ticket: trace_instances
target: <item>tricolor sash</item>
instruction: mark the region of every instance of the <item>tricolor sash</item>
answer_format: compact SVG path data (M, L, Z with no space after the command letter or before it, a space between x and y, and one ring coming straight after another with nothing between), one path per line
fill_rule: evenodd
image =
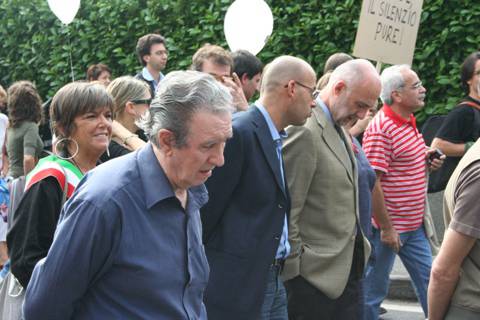
M66 194L67 198L70 198L79 182L82 178L83 174L77 167L67 160L61 159L55 155L50 155L42 159L41 158L35 168L26 176L25 192L33 185L39 181L48 177L52 177L56 178L62 190L65 192L64 188L65 184L65 178L67 181L67 190Z

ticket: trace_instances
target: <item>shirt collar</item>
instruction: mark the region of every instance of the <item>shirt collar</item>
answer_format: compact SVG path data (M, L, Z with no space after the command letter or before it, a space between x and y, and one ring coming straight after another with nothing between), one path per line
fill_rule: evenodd
M277 130L269 114L263 105L257 100L254 105L258 108L262 115L264 117L268 127L273 140L275 141L284 139L288 136L285 130L277 131Z
M175 194L171 185L153 150L151 142L146 145L137 151L136 159L137 161L137 166L145 195L145 202L148 209L149 209L159 202L169 198L176 198ZM200 207L208 201L208 195L205 187L202 183L200 186L189 188L189 201L193 200Z
M335 124L332 117L331 113L328 107L327 106L319 96L316 100L317 103L321 108L325 114L327 118L331 124Z
M156 85L157 84L159 83L155 80L146 67L145 66L142 70L142 76L145 80L149 81L153 81ZM160 72L159 82L160 81L164 78L164 77L163 73Z
M390 118L393 122L400 126L405 124L409 124L415 129L417 129L416 122L416 120L413 114L410 114L409 119L410 120L407 120L403 118L392 110L392 109L389 105L385 104L384 104L382 108L383 111L386 116Z

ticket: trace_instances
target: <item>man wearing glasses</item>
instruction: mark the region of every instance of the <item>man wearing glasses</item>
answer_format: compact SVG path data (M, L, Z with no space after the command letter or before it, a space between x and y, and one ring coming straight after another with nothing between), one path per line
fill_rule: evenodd
M317 106L304 126L292 126L287 129L288 136L284 145L285 170L292 201L289 230L290 255L286 261L283 275L288 296L288 310L290 319L312 320L317 319L357 319L359 281L362 277L365 262L369 257L370 247L359 226L357 172L355 158L349 138L342 126L357 119L363 119L369 110L376 105L381 86L379 76L371 63L365 60L351 60L341 65L334 70L327 85L320 92L316 100Z
M210 44L204 44L193 56L191 69L197 71L208 73L228 88L233 98L235 108L239 111L245 111L248 107L248 102L243 91L240 79L233 71L234 63L231 53L219 46Z
M286 135L284 129L290 125L302 125L310 115L314 106L316 76L311 66L303 60L290 56L283 56L275 59L263 74L259 100L246 111L235 114L233 122L233 138L227 141L224 154L225 158L224 166L214 170L212 176L207 182L210 200L202 210L203 238L211 272L205 296L206 310L210 320L279 319L288 320L286 293L279 275L290 250L288 239L288 226L290 202L282 156L282 140Z
M363 142L364 151L377 176L372 194L373 216L372 244L375 254L375 260L370 261L367 269L365 283L365 319L377 320L379 308L388 291L389 277L397 253L406 267L415 287L418 299L427 318L427 291L432 260L432 254L423 223L426 207L426 197L427 169L434 170L442 166L444 155L436 156L433 149L427 150L423 137L418 131L413 113L423 107L426 91L416 73L407 65L395 65L384 70L381 75L382 85L381 97L384 105L371 122L365 132Z
M166 42L164 37L158 34L148 34L139 38L137 43L136 50L137 56L144 68L134 77L149 84L152 97L154 97L158 86L160 82L164 77L162 72L166 66L168 58L168 51L166 47Z

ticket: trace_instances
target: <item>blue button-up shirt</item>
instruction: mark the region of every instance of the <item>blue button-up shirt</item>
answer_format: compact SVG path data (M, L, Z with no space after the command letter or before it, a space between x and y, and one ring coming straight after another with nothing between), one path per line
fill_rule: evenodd
M156 81L150 73L146 67L145 66L142 70L142 77L146 80L153 83L154 88L154 92L156 92L159 84L160 82L164 77L163 73L160 72L159 77L159 81Z
M329 109L322 99L319 96L316 101L325 114L327 118L331 124L335 124L332 117L331 113Z
M204 185L189 189L186 209L183 209L155 155L150 143L137 152L112 160L91 171L80 184L72 198L66 204L51 248L46 259L41 260L36 266L26 293L24 308L25 319L173 319L206 319L206 312L203 303L203 293L207 284L209 270L202 242L199 209L208 199Z
M269 114L264 107L259 101L255 101L255 105L260 111L266 121L271 135L273 140L276 144L276 150L279 161L281 175L281 179L284 184L284 190L285 188L285 183L283 165L282 150L282 139L288 137L285 131L278 132ZM280 239L279 246L276 253L276 259L286 259L290 252L290 246L288 240L288 228L287 215L285 214L283 227L282 234Z

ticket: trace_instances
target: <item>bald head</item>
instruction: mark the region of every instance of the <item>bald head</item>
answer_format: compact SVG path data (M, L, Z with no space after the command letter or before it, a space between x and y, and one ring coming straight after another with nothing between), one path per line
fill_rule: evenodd
M363 59L355 59L346 62L337 67L332 73L329 81L328 86L332 86L340 80L344 81L349 88L353 88L360 84L365 84L366 82L370 85L380 88L381 84L380 77L374 66L367 60Z
M301 81L308 77L315 76L315 73L312 67L302 59L291 56L280 56L272 61L272 62L265 67L261 84L261 94L275 90L279 87L284 85L291 80Z
M360 59L355 59L344 63L336 68L333 72L326 87L320 93L321 98L327 105L332 115L333 120L340 125L345 125L359 119L363 119L369 110L375 108L377 103L381 88L381 83L379 75L371 63L366 60Z

